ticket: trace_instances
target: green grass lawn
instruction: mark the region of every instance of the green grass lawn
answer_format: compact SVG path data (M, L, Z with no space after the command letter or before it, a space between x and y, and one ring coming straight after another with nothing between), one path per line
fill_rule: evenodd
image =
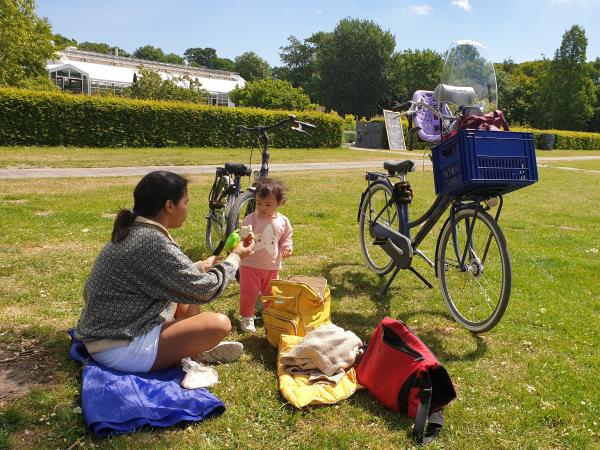
M548 151L536 149L536 153L537 157L551 157L574 156L600 156L600 150L556 150Z
M542 162L539 164L547 165L551 167L563 167L576 168L590 170L600 170L600 160L585 160L581 161L573 160L568 161L554 161Z
M181 147L159 148L86 148L64 147L0 147L0 168L23 168L46 167L58 168L67 167L105 167L159 165L188 165L221 164L227 161L249 163L251 148L189 148ZM298 149L271 149L271 163L312 162L378 160L388 159L390 155L383 152L364 152L346 148L328 149L300 148ZM260 166L260 152L255 148L252 159L254 164Z
M513 288L508 310L497 327L480 337L467 332L451 319L432 273L418 260L416 265L436 287L430 291L411 273L401 273L384 299L373 295L382 282L363 265L357 237L356 208L364 180L362 171L293 173L282 174L290 187L289 200L283 211L294 223L295 254L286 264L282 273L326 276L332 288L332 321L365 339L386 314L407 322L445 364L456 386L458 397L446 410L446 426L432 448L480 449L485 448L599 448L600 390L597 379L600 368L600 282L600 186L597 174L568 172L541 167L539 184L507 195L501 220L513 261ZM365 390L336 405L297 410L287 405L279 394L275 372L276 351L265 341L262 327L254 337L237 332L238 286L230 286L223 297L206 307L229 315L236 326L232 338L243 342L247 350L241 361L217 367L221 383L210 389L226 403L227 411L220 417L200 423L98 441L87 432L80 412L81 369L69 359L66 329L76 323L82 304L82 289L96 255L110 235L116 209L131 206L133 187L139 178L82 179L0 180L1 253L0 268L0 347L6 356L33 349L38 352L30 374L43 373L48 383L0 406L0 448L66 448L75 442L85 447L120 448L411 448L410 420L383 408ZM204 257L205 203L212 176L194 176L190 188L190 219L172 235L192 258ZM413 218L433 200L432 172L418 172L410 176L415 192ZM430 256L435 244L434 234L425 243ZM146 151L158 157L164 150ZM283 160L274 151L274 161ZM197 156L209 150L195 150Z
M158 148L87 148L65 147L0 147L0 169L11 168L39 168L43 167L58 168L141 166L148 165L188 165L221 164L227 161L249 163L251 148L190 148L180 147ZM403 153L384 151L362 151L349 148L325 149L271 149L271 163L346 161L373 161L378 160L411 158L420 161L424 152L419 150L409 153ZM537 156L561 156L600 155L600 151L555 151L538 151ZM260 153L255 149L253 155L253 163L260 165Z

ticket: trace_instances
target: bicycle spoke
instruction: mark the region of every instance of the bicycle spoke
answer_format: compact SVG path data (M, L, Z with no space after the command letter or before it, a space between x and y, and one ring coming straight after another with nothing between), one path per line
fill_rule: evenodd
M443 261L443 270L439 274L445 301L456 320L475 332L487 331L499 321L506 307L510 290L510 269L507 250L497 223L485 210L464 209L457 212L454 227L451 221L446 222L442 232L438 258ZM456 255L456 249L461 251L460 260L455 260L451 257ZM485 263L479 258L482 250L485 257Z

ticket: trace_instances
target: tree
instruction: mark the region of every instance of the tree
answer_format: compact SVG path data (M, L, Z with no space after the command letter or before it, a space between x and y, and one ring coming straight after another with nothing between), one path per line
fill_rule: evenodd
M235 63L231 59L225 58L218 58L215 62L214 69L227 71L234 72L235 70Z
M241 77L250 82L268 78L270 78L271 74L270 68L268 63L254 52L246 52L235 58L234 65L235 63L235 71L239 73Z
M404 102L412 98L413 93L418 90L433 90L440 81L440 75L443 64L443 60L441 55L433 50L426 49L424 50L407 50L393 55L390 70L390 83L389 100L392 101Z
M104 54L111 55L115 55L117 51L119 56L127 57L131 56L128 52L116 46L111 46L105 43L98 43L85 41L76 45L78 50L94 52Z
M594 113L593 108L596 102L596 95L586 59L587 40L584 29L577 24L564 33L560 47L556 50L553 60L549 61L548 68L542 76L536 100L536 107L538 113L533 124L540 128L551 128L571 130L585 130Z
M39 17L35 14L35 0L0 0L0 85L47 89L51 89L53 85L46 70L46 63L53 58L55 49L53 42L54 35L52 34L51 27L47 20Z
M536 109L534 105L537 86L539 85L542 75L545 71L546 62L542 60L536 61L524 62L520 64L516 64L511 60L507 60L500 64L495 65L498 87L498 106L505 113L507 120L511 124L516 124L527 125L535 121Z
M592 80L594 84L596 93L596 102L594 106L594 112L592 117L588 125L588 130L595 132L600 132L600 57L597 57L595 60L589 63L589 69L592 76Z
M235 71L235 65L232 60L218 57L215 49L209 47L205 48L188 48L183 54L188 65L202 67L210 69L231 71Z
M294 88L289 81L274 79L264 79L253 82L249 82L242 88L237 88L230 92L230 99L238 106L247 106L271 109L303 110L309 108L310 104L310 98L299 88Z
M75 39L71 39L64 36L60 34L55 34L53 37L53 41L56 48L56 49L60 50L70 46L77 46L77 42Z
M208 93L201 88L201 83L189 77L175 77L168 79L164 79L156 72L140 67L139 71L140 75L132 85L125 89L123 95L132 98L140 99L169 100L184 101L196 103L207 103L208 99Z
M208 48L189 48L184 52L184 56L186 60L188 65L208 68L211 69L215 68L214 66L217 59L217 54L215 49L207 47Z
M164 62L172 64L177 64L182 65L185 63L184 58L174 53L168 53L170 54L165 54L163 61Z
M384 31L373 21L347 18L340 21L332 33L323 40L317 53L317 64L320 76L318 95L319 102L343 115L350 114L357 116L371 116L380 112L380 107L388 90L388 73L395 44L395 39L389 31Z
M318 86L319 77L317 63L317 53L320 43L323 42L330 33L319 32L306 39L302 42L294 36L288 36L289 45L281 48L279 54L284 66L273 69L273 76L280 79L284 79L291 82L294 87L299 87L309 94L312 99L316 99Z

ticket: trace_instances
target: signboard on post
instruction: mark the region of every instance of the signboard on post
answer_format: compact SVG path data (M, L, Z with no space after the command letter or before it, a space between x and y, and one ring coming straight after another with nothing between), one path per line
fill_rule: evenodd
M383 110L384 118L386 129L389 147L390 150L402 150L406 149L403 132L400 113L388 110Z

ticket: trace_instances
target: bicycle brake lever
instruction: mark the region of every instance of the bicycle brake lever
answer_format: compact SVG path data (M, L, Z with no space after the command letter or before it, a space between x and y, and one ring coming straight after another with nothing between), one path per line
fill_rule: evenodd
M291 127L291 129L295 131L304 133L310 135L310 133L309 133L302 128L302 124L298 123L297 126L298 127Z

